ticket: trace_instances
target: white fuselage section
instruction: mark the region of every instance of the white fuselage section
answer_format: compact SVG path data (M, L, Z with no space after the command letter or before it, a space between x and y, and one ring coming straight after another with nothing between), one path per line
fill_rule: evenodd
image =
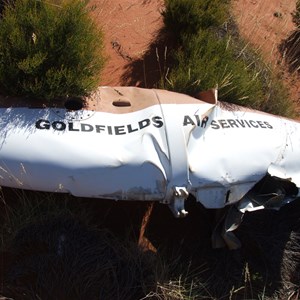
M174 187L183 187L207 208L220 208L240 200L268 171L270 167L275 166L285 178L289 178L300 188L300 124L290 120L238 107L231 109L218 105L206 103L199 100L199 103L160 103L128 113L117 114L90 110L68 111L66 109L13 107L0 109L0 185L25 189L54 192L67 192L76 196L103 198L121 200L146 200L168 202L172 196Z

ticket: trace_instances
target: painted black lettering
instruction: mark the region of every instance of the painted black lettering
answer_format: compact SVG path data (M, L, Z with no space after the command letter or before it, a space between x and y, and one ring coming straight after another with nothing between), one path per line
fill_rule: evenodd
M244 120L241 120L237 119L236 121L241 127L245 128Z
M197 126L200 126L201 122L199 115L195 115L195 117L197 122Z
M140 130L141 129L142 129L150 125L150 120L148 119L146 119L138 122Z
M101 133L101 131L105 131L105 126L103 125L97 125L95 126L96 130L97 133Z
M199 115L195 115L195 117L197 122L197 126L200 126L201 122Z
M46 130L50 129L50 122L47 120L46 120L40 119L42 120L38 120L35 125L37 129L46 129Z
M220 123L220 124L222 128L230 128L230 126L228 125L226 120L222 119L217 121Z
M74 127L74 123L70 122L69 121L68 126L69 131L79 131L78 127L77 129L75 128Z
M163 122L161 117L159 116L155 116L152 118L153 126L157 128L161 128L163 126Z
M257 121L257 124L262 128L266 128L266 125L261 121Z
M135 128L133 129L131 124L129 124L128 126L127 124L128 133L132 133L133 132L138 131L138 128Z
M115 131L116 136L117 135L121 135L126 134L125 130L125 126L116 126L114 127Z
M108 134L111 135L112 135L112 127L111 126L107 126Z
M191 125L195 125L195 124L191 117L187 115L185 116L184 117L183 126Z
M66 129L66 124L64 122L58 121L56 121L52 123L52 127L53 129L58 131L62 131Z
M246 123L249 128L251 128L251 126L246 119L245 121L244 119L245 124Z
M264 124L268 127L266 128L273 129L273 126L269 124L269 123L265 121Z
M206 128L207 123L209 119L209 117L207 116L205 116L202 121L201 123L201 127L204 128Z
M211 124L212 129L220 129L220 125L218 125L218 124L214 119L213 121L212 119Z
M256 122L257 121L251 120L249 120L249 124L250 123L252 127L256 128L260 128L259 127Z
M89 124L83 124L85 123L81 124L81 131L86 132L92 132L94 128L93 127L93 126Z
M239 126L236 122L236 120L232 119L228 119L227 121L230 127L232 128L237 127L235 128L239 128Z

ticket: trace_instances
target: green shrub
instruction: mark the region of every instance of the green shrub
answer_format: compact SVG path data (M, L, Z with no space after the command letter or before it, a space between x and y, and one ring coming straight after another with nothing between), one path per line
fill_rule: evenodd
M182 34L197 34L200 29L206 29L213 26L218 26L225 22L228 15L226 7L230 1L227 0L166 0L165 3L166 8L163 14L164 18L164 22L167 28L170 28L177 38L180 38Z
M248 58L238 58L239 54L230 37L219 39L214 32L204 31L196 35L184 39L184 46L174 54L175 61L175 65L169 73L168 79L165 83L165 87L170 90L194 95L198 92L212 88L218 88L220 100L257 109L276 114L291 116L294 108L288 100L288 94L282 83L270 72L257 55L248 53Z
M9 4L5 6L0 23L0 92L10 95L30 96L38 98L52 99L58 97L86 95L96 87L100 80L99 76L104 63L102 51L103 40L101 31L96 29L95 25L88 13L85 1L79 0L54 0L50 1L36 0L15 0L13 4Z
M218 88L220 99L238 104L245 104L249 101L249 97L256 99L263 98L261 93L262 85L255 74L247 70L246 66L242 60L236 60L234 56L228 40L224 39L217 39L214 33L210 32L203 32L185 40L185 45L177 52L175 56L177 64L175 68L170 73L168 79L167 88L192 95L197 93L200 90L206 90L212 88Z

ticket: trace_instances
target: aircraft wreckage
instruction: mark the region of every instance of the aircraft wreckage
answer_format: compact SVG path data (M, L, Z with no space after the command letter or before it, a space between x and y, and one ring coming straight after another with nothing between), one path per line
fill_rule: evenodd
M187 197L191 195L207 209L218 209L229 207L222 228L222 237L231 249L239 246L232 232L240 223L244 212L267 208L277 209L298 197L300 184L300 123L288 119L236 106L231 106L217 102L215 90L198 94L201 100L182 94L161 90L130 87L101 87L85 101L86 104L83 108L77 98L67 100L64 107L31 107L19 101L15 101L16 105L10 106L7 99L1 98L0 133L0 186L50 192L70 193L75 196L119 200L157 201L168 204L176 217L184 217L187 213L184 208Z

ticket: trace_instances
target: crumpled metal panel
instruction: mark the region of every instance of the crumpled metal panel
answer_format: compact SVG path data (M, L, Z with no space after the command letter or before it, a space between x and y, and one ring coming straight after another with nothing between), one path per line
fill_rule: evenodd
M192 185L197 187L197 198L206 208L220 208L227 204L231 204L242 198L257 182L265 176L271 163L281 165L286 161L287 163L289 153L286 147L286 130L283 119L260 113L251 111L244 111L239 108L229 111L217 105L208 116L208 125L204 128L198 127L193 130L191 136L188 146ZM209 195L211 191L211 198Z

